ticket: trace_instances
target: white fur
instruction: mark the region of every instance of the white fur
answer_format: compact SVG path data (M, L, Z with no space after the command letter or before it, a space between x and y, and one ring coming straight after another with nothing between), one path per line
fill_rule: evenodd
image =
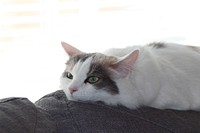
M121 104L129 108L133 109L140 106L149 106L158 108L162 109L195 110L200 110L200 53L196 52L188 47L182 45L172 44L165 44L167 47L158 49L147 46L135 46L122 49L111 49L103 53L109 55L120 57L125 56L135 49L139 49L140 51L139 55L136 61L132 67L132 71L124 78L114 79L119 89L119 95L112 95L107 92L100 90L96 90L89 84L84 85L82 80L86 78L85 72L86 74L89 67L90 61L85 61L82 65L76 64L84 67L80 69L77 65L72 72L76 78L72 81L68 81L70 80L66 78L61 78L61 87L65 92L68 98L80 100L99 101L103 101L108 104L115 105ZM72 98L67 88L71 85L76 85L79 84L80 90L74 93ZM85 71L79 71L84 69L85 67Z
M124 105L129 108L134 108L142 105L155 107L157 108L164 109L171 108L169 109L188 110L190 109L195 110L200 110L200 53L194 51L187 47L182 45L172 44L167 44L166 48L157 49L145 46L140 48L140 54L136 62L133 66L133 70L131 74L126 78L117 80L116 82L120 90L120 104ZM130 47L122 50L119 55L116 51L116 49L112 49L106 52L106 54L118 56L121 56L125 55L127 51L130 52L130 49L134 49L137 47Z
M87 88L87 89L86 93L88 91L94 91L94 89L90 88L92 87L86 85L85 83L84 85L84 81L87 77L87 75L86 75L89 70L90 65L91 63L91 59L93 58L91 58L87 59L85 62L79 62L73 67L72 71L70 71L73 76L73 80L69 79L66 76L65 78L61 77L61 84L60 88L62 88L69 99L69 100L73 100L75 97L79 97L80 93L82 94L80 95L88 95L84 92L86 91L82 92L84 91L82 90L86 90L82 88ZM68 88L69 88L72 87L78 88L78 91L76 92L71 95ZM85 97L87 96L83 96L81 97Z

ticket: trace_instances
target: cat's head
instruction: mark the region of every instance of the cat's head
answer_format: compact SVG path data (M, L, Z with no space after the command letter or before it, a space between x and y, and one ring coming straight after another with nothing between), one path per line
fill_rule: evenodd
M107 56L103 54L99 53L85 53L70 45L62 41L62 45L64 49L69 56L69 58L66 64L66 68L61 77L61 89L63 89L69 100L73 100L94 101L99 101L110 102L112 101L107 101L114 97L116 97L120 92L120 91L116 83L118 79L124 78L132 71L132 67L136 60L139 52L140 51L136 50L121 58L116 57L112 56Z

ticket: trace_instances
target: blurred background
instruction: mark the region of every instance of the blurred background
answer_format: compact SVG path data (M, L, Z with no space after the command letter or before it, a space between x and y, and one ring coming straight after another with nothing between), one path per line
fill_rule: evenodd
M86 52L98 52L111 47L123 47L131 45L142 45L146 43L157 41L179 43L189 45L194 45L198 46L200 43L200 5L198 0L0 0L0 98L11 97L27 97L33 102L44 95L59 89L59 78L64 69L67 56L61 46L60 41L65 41Z

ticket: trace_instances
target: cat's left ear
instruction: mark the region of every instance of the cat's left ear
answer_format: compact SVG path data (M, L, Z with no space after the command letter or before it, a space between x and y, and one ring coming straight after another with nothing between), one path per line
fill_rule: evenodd
M62 41L62 43L61 41L62 46L67 54L71 57L77 55L84 53L83 52L74 47L67 43Z
M132 70L137 59L139 55L139 49L136 49L134 50L130 53L121 58L119 58L119 60L115 63L111 65L111 68L115 70L116 74L115 72L114 78L123 78L127 76Z

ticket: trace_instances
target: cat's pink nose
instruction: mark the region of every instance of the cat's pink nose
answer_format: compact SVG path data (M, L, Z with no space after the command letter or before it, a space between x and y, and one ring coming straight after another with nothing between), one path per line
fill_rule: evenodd
M72 94L77 91L77 88L73 87L71 88L69 88L70 94Z

